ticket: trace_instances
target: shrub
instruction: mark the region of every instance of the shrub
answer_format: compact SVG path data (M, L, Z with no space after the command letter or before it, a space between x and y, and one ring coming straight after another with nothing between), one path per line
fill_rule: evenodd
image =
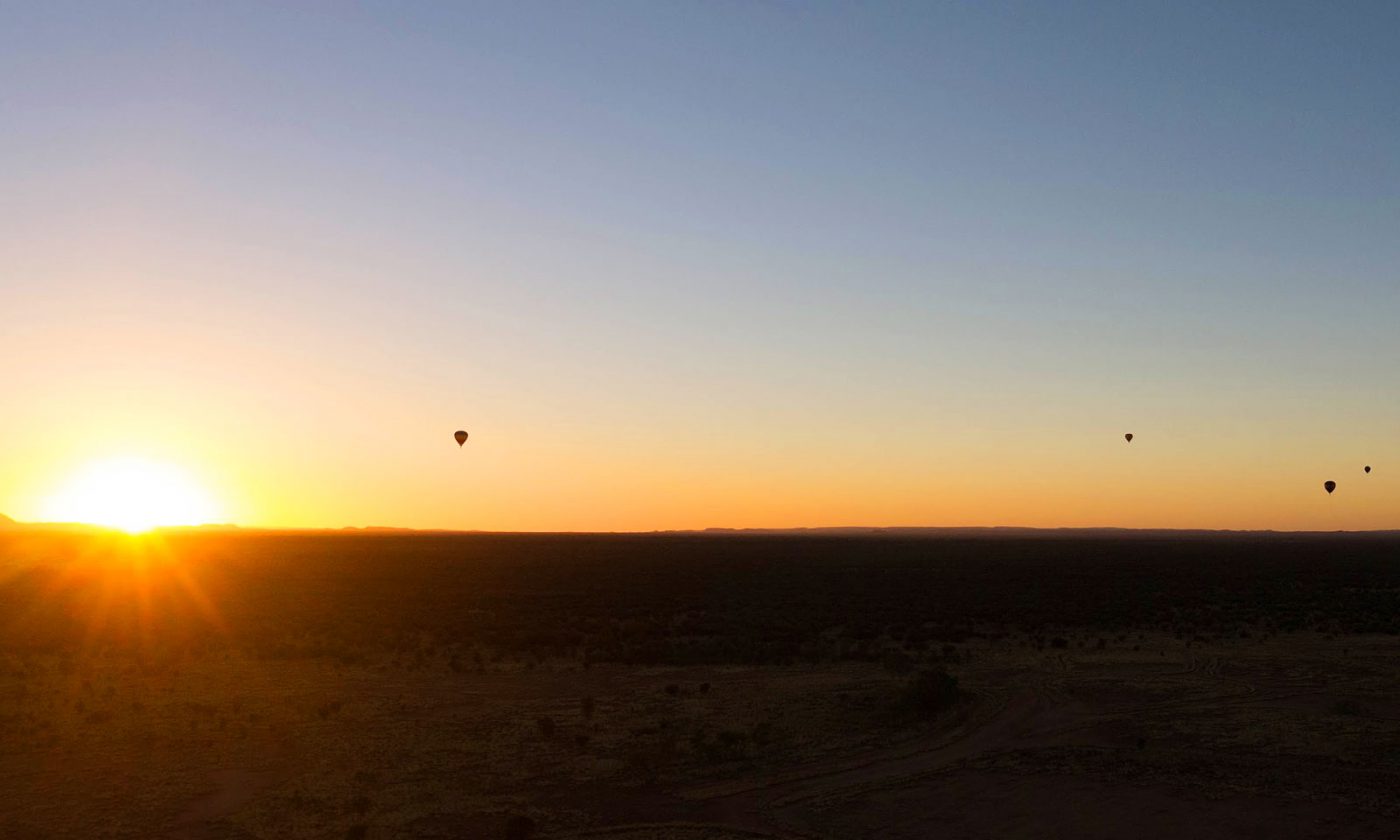
M528 840L535 833L536 827L535 823L531 818L521 815L514 815L506 820L504 835L507 840Z
M691 747L703 762L712 763L739 761L748 758L752 737L749 733L735 729L725 729L715 733L713 739L705 730L697 730L690 738Z
M541 735L546 738L552 738L556 731L556 725L552 718L545 716L539 716L536 722Z
M883 669L893 674L900 675L906 674L912 671L914 666L913 659L901 649L892 648L886 650L881 657L881 662Z
M957 679L941 668L920 670L905 686L904 695L905 702L914 713L922 718L933 718L956 703L960 695Z
M1359 716L1363 714L1364 710L1360 703L1353 699L1342 699L1335 702L1331 705L1329 710L1334 714L1346 716Z

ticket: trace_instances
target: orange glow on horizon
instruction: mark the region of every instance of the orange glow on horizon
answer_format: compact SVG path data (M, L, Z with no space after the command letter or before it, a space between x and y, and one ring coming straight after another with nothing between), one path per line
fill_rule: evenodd
M1384 465L1400 458L1393 442L1352 437L1331 440L1311 429L1297 430L1312 445L1292 450L1281 445L1284 435L1218 435L1215 424L1179 425L1169 433L1141 430L1130 445L1116 428L1010 432L969 430L945 421L918 438L892 427L887 434L830 439L822 429L794 423L788 433L729 422L726 435L672 436L660 430L543 422L525 415L473 423L471 443L459 449L448 426L425 431L390 403L367 403L340 425L300 414L243 415L244 427L220 429L204 418L132 418L93 442L77 427L50 426L0 479L0 511L21 521L84 522L138 532L152 528L224 523L256 528L390 527L498 531L634 531L739 528L978 526L1359 530L1393 527L1399 488ZM1337 493L1325 494L1322 479L1337 479ZM142 458L112 458L112 452L142 453Z
M114 528L132 534L139 534L161 526L199 525L219 521L219 507L184 471L173 465L134 457L118 457L92 462L66 480L62 486L47 499L42 514L46 521L88 524Z

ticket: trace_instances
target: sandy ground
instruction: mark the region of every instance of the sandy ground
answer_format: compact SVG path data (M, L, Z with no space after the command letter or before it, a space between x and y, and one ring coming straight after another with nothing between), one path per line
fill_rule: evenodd
M1094 639L1073 639L1067 650L1038 649L1015 639L969 642L947 668L960 679L964 700L932 721L914 722L895 711L905 676L857 662L757 668L638 668L501 662L476 670L451 667L445 655L348 665L322 660L261 661L227 652L152 667L96 656L76 661L7 656L0 684L4 696L0 820L15 837L301 838L306 837L502 837L510 815L529 816L542 836L695 838L782 837L1400 837L1400 642L1390 637L1283 636L1198 642L1135 635L1098 647Z

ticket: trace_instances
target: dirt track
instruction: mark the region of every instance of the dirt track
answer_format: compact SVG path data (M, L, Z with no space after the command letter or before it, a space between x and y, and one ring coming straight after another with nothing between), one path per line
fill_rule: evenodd
M1123 733L1141 722L1195 718L1208 721L1224 716L1269 715L1300 701L1364 687L1367 679L1325 680L1303 668L1284 673L1227 674L1226 659L1215 653L1183 655L1178 665L1149 674L1154 684L1170 686L1177 698L1132 704L1092 705L1074 698L1077 680L1087 676L1072 656L1049 656L1038 673L1023 675L1026 688L1009 697L982 696L963 725L933 732L915 740L838 759L811 762L777 775L688 786L677 792L689 821L610 826L583 835L651 836L664 825L683 825L705 837L752 836L814 840L857 836L925 837L934 826L947 837L1036 836L1115 837L1381 837L1400 836L1400 822L1394 814L1359 809L1315 793L1289 799L1248 792L1251 782L1235 780L1212 790L1165 773L1162 779L1138 772L1118 779L1102 771L1083 773L1039 766L1031 756L1083 752L1105 757L1126 746ZM1296 778L1319 778L1344 771L1325 759L1298 755L1276 758L1269 769ZM1168 746L1166 764L1200 759ZM1270 676L1263 691L1255 677Z

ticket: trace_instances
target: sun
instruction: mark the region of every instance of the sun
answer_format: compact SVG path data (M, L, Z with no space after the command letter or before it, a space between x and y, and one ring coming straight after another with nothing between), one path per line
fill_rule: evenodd
M44 509L44 519L53 522L73 522L105 526L132 533L140 533L162 526L200 525L217 521L219 512L211 498L184 471L170 464L133 457L119 457L92 463L71 477L67 483L49 499Z

